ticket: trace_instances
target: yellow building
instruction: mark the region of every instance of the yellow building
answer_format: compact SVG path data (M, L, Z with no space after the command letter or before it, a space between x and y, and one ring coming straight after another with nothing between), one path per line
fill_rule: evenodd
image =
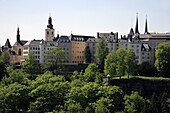
M71 34L70 39L71 37L71 59L72 63L76 63L83 64L85 60L84 49L85 51L86 45L88 43L86 43L89 38L95 38L91 36L87 36L75 35Z

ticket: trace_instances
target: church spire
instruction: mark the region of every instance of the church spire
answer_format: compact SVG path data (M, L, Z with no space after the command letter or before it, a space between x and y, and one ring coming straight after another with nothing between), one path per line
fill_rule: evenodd
M139 34L138 25L138 14L137 12L136 23L135 30L135 34Z
M17 33L17 37L16 35L17 39L17 42L20 42L20 33L19 28L18 26Z
M148 29L147 20L147 16L146 16L145 29L145 34L149 34Z
M53 29L52 20L51 16L49 16L47 28Z

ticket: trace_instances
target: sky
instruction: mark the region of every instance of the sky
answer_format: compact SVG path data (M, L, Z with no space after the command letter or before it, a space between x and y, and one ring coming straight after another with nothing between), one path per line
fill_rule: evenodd
M17 29L18 25L20 29L21 40L45 39L45 30L47 26L49 16L51 16L56 36L58 32L60 36L61 35L70 35L71 33L77 35L84 35L97 36L97 32L107 33L112 32L118 32L120 38L120 35L125 35L129 33L131 27L135 28L135 23L137 14L138 12L139 24L139 32L142 33L144 32L144 27L147 14L149 32L170 32L170 0L0 0L0 44L4 45L8 37L12 45L16 42L16 37Z

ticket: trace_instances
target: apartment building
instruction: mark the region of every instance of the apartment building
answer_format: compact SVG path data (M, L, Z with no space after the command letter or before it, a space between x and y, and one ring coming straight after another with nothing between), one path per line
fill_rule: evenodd
M87 43L86 43L88 39L93 39L96 37L89 36L75 35L71 34L70 38L71 42L71 56L72 58L71 59L72 63L78 63L83 64L85 62L85 58L84 51L87 45Z

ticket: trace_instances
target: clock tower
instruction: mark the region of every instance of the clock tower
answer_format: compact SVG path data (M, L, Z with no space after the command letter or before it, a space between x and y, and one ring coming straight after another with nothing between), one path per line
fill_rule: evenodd
M49 16L47 28L45 30L45 40L48 41L53 41L53 40L55 36L55 29L53 29L52 18L50 17Z

